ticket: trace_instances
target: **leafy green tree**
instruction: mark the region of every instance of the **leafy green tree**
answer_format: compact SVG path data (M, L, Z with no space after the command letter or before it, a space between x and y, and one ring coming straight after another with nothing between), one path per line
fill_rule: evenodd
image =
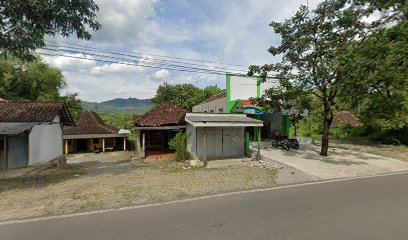
M108 124L116 127L129 130L133 128L134 123L133 122L133 114L137 114L135 113L118 113L114 114L100 114L101 118Z
M393 19L393 25L381 28L369 36L362 42L355 42L350 45L346 55L348 60L346 65L349 75L348 81L343 82L341 89L340 100L349 104L350 107L358 110L360 119L366 126L371 125L377 128L400 129L407 125L408 117L408 64L407 60L408 56L408 23L406 11L400 10L399 4L395 5L381 5L384 12L392 9L390 16L404 16L397 19ZM407 10L408 4L406 0L405 10ZM396 1L386 1L390 4Z
M61 0L57 1L43 0L1 0L0 5L0 53L4 55L11 55L26 60L33 60L33 55L31 54L34 50L45 46L44 35L54 35L59 34L65 37L75 34L80 39L84 39L88 40L92 37L88 30L99 30L101 26L96 19L96 14L99 9L96 3L92 0Z
M270 72L277 72L277 77L281 79L290 79L294 85L319 98L323 109L323 125L322 144L320 154L326 156L328 151L329 137L329 132L332 121L334 117L333 110L340 83L345 80L346 70L342 67L343 53L346 49L349 43L365 36L368 23L363 21L363 17L368 14L365 6L361 5L347 4L347 0L326 0L318 5L316 9L312 10L305 6L301 6L294 16L282 22L272 22L270 25L281 38L281 42L279 46L269 48L269 52L275 56L282 56L281 62L276 64L267 64L263 66L250 66L248 75L260 74L262 78L266 78Z
M57 98L57 99L64 102L66 105L75 121L78 121L84 112L84 110L81 104L81 100L78 97L78 93L69 93L64 96L60 97Z
M212 98L211 97L221 93L225 90L220 89L217 85L213 85L215 86L208 86L203 89L205 96L206 99Z
M191 84L179 84L171 85L173 84L164 83L157 88L156 94L154 98L152 98L152 102L157 105L165 101L172 101L177 104L187 109L191 110L193 106L198 104L218 93L223 91L216 86L211 86L204 88L206 89L201 89Z
M61 71L41 61L40 57L36 57L32 62L25 62L15 58L0 59L0 97L9 100L50 101L61 101L65 102L75 121L79 119L83 111L80 100L79 101L77 93L69 94L65 96L61 96L60 91L67 86L63 75Z
M50 66L43 62L37 57L31 62L27 63L15 58L0 59L0 96L5 99L12 100L55 100L60 96L59 94L60 90L67 86L61 71L58 69Z

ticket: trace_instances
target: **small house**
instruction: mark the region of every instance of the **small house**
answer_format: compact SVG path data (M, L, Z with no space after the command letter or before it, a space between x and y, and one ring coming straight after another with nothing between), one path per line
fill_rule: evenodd
M130 135L130 131L122 129L106 124L98 114L92 111L85 113L80 119L75 126L68 127L64 128L64 150L66 154L71 153L98 151L126 151L127 147L127 139Z
M360 125L360 123L359 121L351 112L347 111L341 111L333 118L332 125L334 127L343 127L347 125L350 125L355 127Z
M184 132L186 127L185 117L188 110L170 101L166 101L153 108L141 116L134 116L134 120L136 135L136 147L144 156L148 151L161 152L169 151L168 142L179 132Z
M65 104L58 102L26 102L0 101L0 169L8 169L17 168L46 163L59 160L64 159L63 150L63 126L73 126L74 122Z

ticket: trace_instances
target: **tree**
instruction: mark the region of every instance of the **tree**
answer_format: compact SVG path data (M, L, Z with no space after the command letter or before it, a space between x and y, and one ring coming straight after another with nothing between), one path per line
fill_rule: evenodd
M177 104L187 109L191 110L193 106L197 105L207 99L217 94L222 90L215 86L209 86L204 89L201 89L191 84L179 84L171 85L173 84L164 83L158 87L155 97L152 98L152 102L157 105L165 101L172 101Z
M289 79L294 85L319 98L323 107L323 127L322 144L320 154L326 156L328 151L329 137L329 132L332 121L334 117L333 112L333 108L340 84L345 78L346 73L343 62L342 54L346 49L349 43L365 36L368 23L363 21L363 17L368 14L367 9L364 5L348 4L346 0L326 0L318 5L314 11L305 6L301 6L294 16L282 22L272 22L270 25L281 38L281 44L276 47L272 46L268 51L275 56L282 56L281 62L276 64L267 64L263 66L250 66L248 75L259 74L264 79L273 71L279 73L275 76L281 79Z
M77 93L69 93L65 96L61 96L60 92L67 86L63 75L60 70L45 63L37 56L30 62L25 62L15 58L0 59L0 97L9 100L50 101L61 101L67 104L67 106L73 116L74 120L78 120L83 112L82 106Z
M360 118L366 126L375 126L375 128L379 128L400 129L407 125L408 115L408 64L407 60L408 54L408 23L406 11L404 12L395 1L388 1L388 5L380 5L382 13L390 9L394 9L389 15L398 17L392 20L393 24L379 29L370 35L363 42L355 42L351 44L347 53L347 67L349 74L348 81L343 82L341 89L340 99L344 102L348 103L351 107L358 110ZM408 1L405 6L408 11Z
M56 100L59 96L60 90L67 86L61 71L59 69L52 67L41 61L40 57L36 57L32 62L27 63L15 58L0 59L0 96L5 99L14 100Z
M71 114L71 115L75 121L78 121L81 117L84 112L84 110L81 104L81 100L79 99L78 98L78 93L69 93L64 96L60 97L59 97L55 100L59 100L64 102L69 110Z
M271 88L266 90L260 98L254 98L250 100L257 102L258 105L267 111L271 109L275 112L280 112L284 110L289 110L293 127L294 125L294 135L297 136L297 125L303 118L305 111L308 111L311 107L312 97L300 87L293 84L290 81L282 79L280 82L280 86Z
M34 60L32 53L36 48L41 48L45 46L44 35L54 35L59 34L65 37L75 34L80 39L84 39L88 40L92 37L88 30L99 30L101 26L95 19L99 9L96 3L92 0L61 0L57 1L41 0L0 0L0 54L16 56L21 59L28 60Z
M205 96L206 99L212 98L211 97L221 93L222 92L224 91L221 89L216 85L212 86L208 86L203 89Z

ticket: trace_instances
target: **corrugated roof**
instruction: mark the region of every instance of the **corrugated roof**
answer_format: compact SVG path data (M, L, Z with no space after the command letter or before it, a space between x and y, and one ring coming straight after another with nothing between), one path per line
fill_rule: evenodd
M78 122L77 121L76 127L68 127L64 128L64 135L77 135L98 134L116 134L119 132L119 128L106 124L100 117L97 113L91 111L85 113Z
M60 122L69 127L75 124L65 104L61 102L28 102L6 101L0 101L0 122L52 122L58 114L60 117Z
M135 126L146 127L150 127L167 126L174 125L176 126L181 125L185 125L185 116L188 110L170 101L167 101L153 108L142 116L134 117L135 122Z

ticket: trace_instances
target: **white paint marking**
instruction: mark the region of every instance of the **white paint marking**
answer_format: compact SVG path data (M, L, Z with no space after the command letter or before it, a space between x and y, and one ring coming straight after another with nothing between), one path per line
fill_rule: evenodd
M144 208L170 205L179 203L190 202L200 200L230 196L251 193L271 191L275 190L293 188L300 187L304 186L317 185L328 183L366 179L384 176L390 176L407 174L408 171L403 171L401 172L387 173L367 176L361 177L356 177L335 179L318 181L288 185L267 188L248 190L210 195L205 196L186 199L170 201L168 202L155 203L140 205L116 208L107 209L92 211L77 213L50 216L33 218L18 220L14 220L4 221L0 222L0 226L6 225L26 223L36 222L56 219L60 219L83 216L105 213L114 212Z

